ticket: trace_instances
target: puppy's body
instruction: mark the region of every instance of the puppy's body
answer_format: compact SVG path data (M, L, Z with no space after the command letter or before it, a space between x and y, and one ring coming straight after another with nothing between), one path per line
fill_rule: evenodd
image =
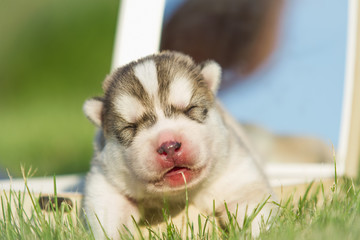
M105 96L88 100L84 106L84 110L89 119L100 128L95 141L95 153L90 172L87 178L84 204L90 224L97 237L104 237L99 220L109 237L117 238L124 229L123 224L132 229L133 219L138 222L142 220L155 225L161 221L163 207L165 202L172 217L180 216L185 207L185 188L187 188L189 203L194 212L212 216L214 207L220 223L224 223L227 218L224 201L232 213L238 208L238 221L242 221L248 206L249 214L257 204L271 193L268 183L258 167L254 156L249 149L241 129L231 117L217 104L215 96L220 80L220 68L216 63L209 61L197 66L188 56L173 52L164 52L144 58L118 69L107 78L103 85ZM253 230L258 231L259 214L253 225ZM271 207L267 206L263 209L262 214L268 215ZM189 220L197 223L197 214L189 214L195 218Z

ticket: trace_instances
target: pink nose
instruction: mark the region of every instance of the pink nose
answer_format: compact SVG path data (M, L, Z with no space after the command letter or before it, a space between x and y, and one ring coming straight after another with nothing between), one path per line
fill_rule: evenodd
M168 157L172 157L175 153L175 152L179 151L181 147L181 143L180 143L176 141L169 141L162 143L160 147L157 150L157 151L160 155L164 155Z

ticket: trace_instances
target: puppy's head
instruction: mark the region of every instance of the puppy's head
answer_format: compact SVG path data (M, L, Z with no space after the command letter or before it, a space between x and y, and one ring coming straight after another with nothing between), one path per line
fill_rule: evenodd
M140 183L148 192L166 192L177 191L185 188L185 181L188 188L195 186L208 177L217 160L224 149L220 146L224 132L222 121L215 107L215 96L220 80L220 66L211 60L200 65L195 64L188 56L173 52L164 52L159 54L149 56L115 70L103 83L104 97L91 99L85 102L84 109L86 115L92 122L103 130L105 139L105 145L100 155L104 164L114 177L118 174L126 174L131 182Z

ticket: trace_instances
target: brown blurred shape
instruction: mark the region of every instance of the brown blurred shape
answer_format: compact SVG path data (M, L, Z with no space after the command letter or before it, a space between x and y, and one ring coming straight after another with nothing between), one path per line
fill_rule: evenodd
M275 47L279 17L282 10L283 0L187 0L174 13L164 27L162 37L161 46L161 50L176 50L191 55L198 62L210 59L214 59L224 68L230 68L234 70L241 76L247 75L255 70L269 55Z

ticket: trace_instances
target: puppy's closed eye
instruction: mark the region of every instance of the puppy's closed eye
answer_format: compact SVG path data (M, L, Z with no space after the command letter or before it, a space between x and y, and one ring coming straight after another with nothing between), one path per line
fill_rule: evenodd
M119 130L116 130L116 136L120 143L126 146L127 146L130 144L136 133L137 127L135 124L131 124L124 127Z
M202 122L206 119L208 111L209 110L205 107L200 106L192 105L184 111L185 115L189 117L191 119L197 121L201 123Z

